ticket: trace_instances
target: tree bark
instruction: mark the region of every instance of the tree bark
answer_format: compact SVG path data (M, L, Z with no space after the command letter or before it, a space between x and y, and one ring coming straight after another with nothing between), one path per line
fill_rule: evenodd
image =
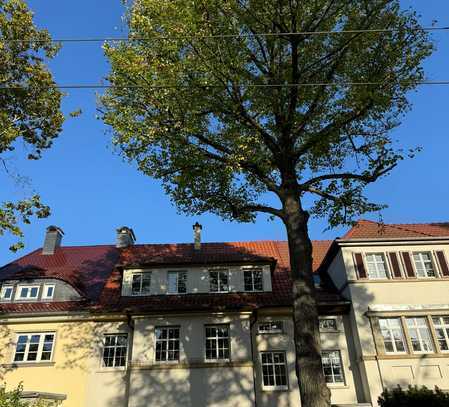
M283 201L284 221L287 230L293 285L293 306L294 334L296 353L296 372L298 379L301 397L301 407L330 407L330 391L326 384L322 368L318 313L316 294L313 276L312 244L308 234L308 213L302 209L299 196L293 193L287 195Z

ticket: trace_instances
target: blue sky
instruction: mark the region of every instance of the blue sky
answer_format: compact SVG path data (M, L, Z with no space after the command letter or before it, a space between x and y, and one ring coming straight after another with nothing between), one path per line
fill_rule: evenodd
M44 201L52 207L52 217L26 226L26 248L21 255L42 245L46 226L54 223L65 230L64 245L106 244L114 242L116 226L127 225L133 227L139 243L162 242L190 242L192 238L192 224L197 220L203 224L204 241L285 239L284 226L278 222L270 222L262 215L256 224L241 224L224 222L212 215L191 218L178 214L157 182L140 174L114 152L104 125L96 117L96 96L93 90L71 90L63 103L65 113L81 108L84 114L75 119L68 119L60 136L39 162L27 162L17 154L10 156L9 167L30 178L30 182L24 186L15 185L4 173L0 173L0 201L15 200L28 196L35 190L40 193ZM408 146L423 146L423 152L415 159L401 164L392 175L369 188L369 196L390 205L382 214L386 222L418 222L449 221L448 205L449 195L449 147L448 128L449 86L420 87L411 97L414 106L395 135ZM55 1L29 0L28 4L35 13L35 20L38 26L48 28L54 38L71 37L103 37L123 35L122 8L120 0L101 0ZM66 44L50 66L59 84L86 84L99 83L109 70L99 43L89 44ZM433 80L449 80L449 32L433 34L438 50L426 63L427 77ZM402 0L403 6L415 8L422 16L423 25L429 25L435 18L441 26L449 26L449 3L445 0ZM344 229L325 231L325 220L312 220L310 227L314 239L333 238L344 233ZM7 251L13 240L7 236L0 238L0 266L18 256Z

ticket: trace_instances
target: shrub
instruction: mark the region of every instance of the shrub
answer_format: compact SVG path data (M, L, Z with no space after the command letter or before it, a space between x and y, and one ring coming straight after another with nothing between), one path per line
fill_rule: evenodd
M56 401L52 401L41 399L34 400L33 402L25 401L22 399L22 395L23 387L20 383L17 388L11 391L6 391L5 387L0 386L0 407L55 407L60 405L60 402Z
M379 398L378 401L380 407L421 407L425 406L430 407L449 407L449 394L442 391L437 387L433 390L426 388L428 387L409 386L407 390L404 390L399 386L392 390L385 390Z

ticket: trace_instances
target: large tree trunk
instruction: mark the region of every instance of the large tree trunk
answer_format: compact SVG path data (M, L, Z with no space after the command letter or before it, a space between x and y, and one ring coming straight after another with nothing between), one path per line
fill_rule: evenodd
M313 279L312 254L312 244L308 234L308 213L302 209L299 198L295 193L284 200L283 205L285 219L284 220L287 230L291 268L293 279L293 303L294 325L294 335L296 351L296 371L299 383L302 407L330 407L330 391L327 387L322 369L321 358L321 350L316 292Z

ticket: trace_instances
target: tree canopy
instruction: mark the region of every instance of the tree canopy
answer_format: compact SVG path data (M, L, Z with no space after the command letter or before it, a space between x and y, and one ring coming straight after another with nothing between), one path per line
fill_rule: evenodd
M406 95L425 77L420 63L433 51L427 33L421 30L416 14L410 10L401 10L397 0L317 1L176 1L136 0L128 15L131 43L107 44L105 50L113 66L109 79L115 87L104 96L105 120L115 131L115 141L126 157L137 162L141 171L162 180L165 188L181 210L191 213L210 211L227 218L251 220L256 209L276 215L278 211L260 203L265 192L273 192L278 195L282 181L282 166L290 166L296 176L301 194L310 194L316 198L310 213L321 216L328 215L331 226L350 221L354 215L381 208L377 204L368 202L363 194L364 187L389 171L409 152L397 147L390 135L410 106ZM376 28L391 30L387 32L357 32ZM316 33L319 31L349 31L341 34Z
M146 174L161 180L166 192L181 211L191 214L211 212L227 219L254 221L257 211L281 218L286 227L292 276L292 296L297 373L303 406L312 407L330 407L330 395L322 371L317 297L313 278L312 249L308 228L309 215L327 217L330 226L348 223L362 213L379 210L383 205L367 200L365 187L391 171L402 160L416 151L405 149L406 140L394 141L392 133L410 107L408 95L424 77L422 62L432 52L433 46L426 31L422 29L415 11L401 9L399 0L176 0L161 2L157 0L135 0L128 11L129 41L104 44L112 69L108 78L112 86L102 98L103 118L113 131L113 140L123 155Z
M34 25L32 13L23 0L0 0L0 164L7 168L6 155L16 151L19 141L23 142L29 159L39 159L43 151L51 147L53 141L60 133L64 119L60 108L63 95L56 87L52 76L45 62L54 57L58 50L58 46L52 43L49 33L45 30L40 30ZM41 203L39 195L16 202L4 202L0 207L0 235L9 232L19 237L23 235L19 223L29 223L31 216L46 217L49 213L49 208ZM20 241L11 248L18 249L24 244Z

